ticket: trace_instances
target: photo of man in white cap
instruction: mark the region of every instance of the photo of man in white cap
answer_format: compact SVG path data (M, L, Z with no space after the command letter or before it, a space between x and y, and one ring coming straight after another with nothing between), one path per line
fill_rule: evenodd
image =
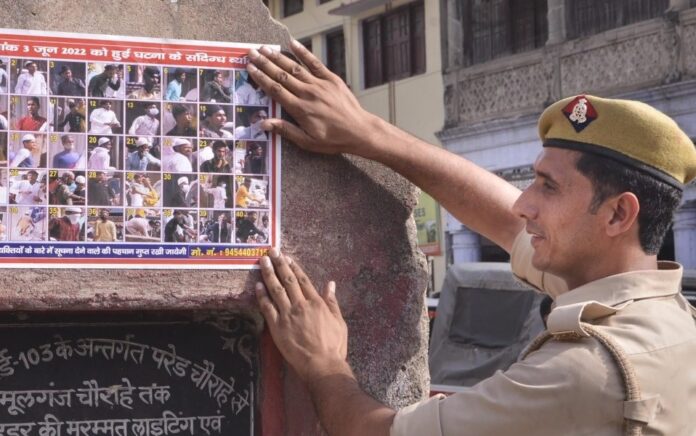
M170 207L181 208L193 206L197 201L197 193L193 187L197 185L197 181L193 180L189 180L189 176L185 175L178 175L174 174L170 180L166 184L164 188L164 207Z
M174 152L164 158L164 166L163 171L168 172L192 172L193 170L191 162L191 158L193 151L193 147L191 141L185 138L175 138L172 147Z
M24 134L21 140L22 146L11 158L10 167L21 168L34 168L37 166L33 155L38 150L37 139L33 134Z
M107 137L99 137L97 145L90 153L90 156L88 162L88 168L91 169L100 170L113 169L110 164L111 160L110 151L112 147L111 139Z
M29 60L24 63L24 69L18 77L15 87L15 93L26 95L47 95L47 86L46 81L42 73L38 71L36 62Z
M148 169L148 165L156 166L158 170L161 165L161 161L151 154L150 151L152 144L148 138L144 137L139 137L136 142L136 150L128 154L126 165L126 170L131 171L144 171Z

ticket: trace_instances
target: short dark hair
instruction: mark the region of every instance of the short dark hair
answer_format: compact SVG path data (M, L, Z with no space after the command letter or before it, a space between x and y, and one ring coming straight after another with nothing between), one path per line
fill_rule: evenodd
M186 113L190 113L190 111L186 106L179 104L173 106L172 110L172 114L175 118L182 114Z
M146 75L153 77L151 76L159 76L160 74L159 70L155 67L149 66L143 70L143 74Z
M41 107L40 99L38 97L32 96L28 98L28 102L30 101L35 103L38 108L42 108Z
M226 148L227 146L226 142L225 141L217 140L212 143L213 149Z
M582 153L576 164L576 169L591 181L593 188L593 197L589 209L589 213L596 213L603 202L610 197L625 192L630 192L637 196L640 207L638 215L639 235L640 244L646 254L653 255L658 253L672 221L674 213L680 204L682 196L682 191L644 172L613 160L590 153Z

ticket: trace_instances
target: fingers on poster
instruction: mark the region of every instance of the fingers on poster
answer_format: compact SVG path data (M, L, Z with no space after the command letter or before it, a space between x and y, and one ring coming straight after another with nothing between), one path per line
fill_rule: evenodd
M16 258L38 260L54 257L56 251L80 264L86 260L112 267L133 258L167 265L167 260L187 258L195 265L226 260L226 267L247 267L278 242L279 139L259 129L261 121L277 114L279 109L247 75L244 62L250 45L212 43L198 44L146 39L107 37L109 44L84 35L35 32L24 42L20 33L0 29L0 60L0 239L6 248L0 250L1 265L14 266Z

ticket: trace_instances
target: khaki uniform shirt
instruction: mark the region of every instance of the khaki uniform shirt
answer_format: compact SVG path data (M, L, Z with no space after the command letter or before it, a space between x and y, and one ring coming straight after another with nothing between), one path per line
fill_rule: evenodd
M419 435L622 435L624 416L647 423L643 435L696 436L696 328L691 307L679 292L683 268L676 263L660 262L659 270L635 271L603 278L567 292L563 281L534 269L531 264L532 250L529 236L523 233L516 239L512 252L512 270L519 278L556 297L555 306L548 320L549 332L579 329L580 318L612 338L624 351L635 370L642 401L627 404L620 373L608 351L593 337L567 342L551 340L522 360L472 387L448 397L440 395L398 411L391 429L391 436Z

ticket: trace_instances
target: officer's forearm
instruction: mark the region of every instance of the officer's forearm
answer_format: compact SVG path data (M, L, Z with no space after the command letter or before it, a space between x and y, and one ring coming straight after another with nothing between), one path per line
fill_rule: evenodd
M347 362L339 362L306 382L319 419L327 433L331 436L388 436L396 411L380 403L362 390L358 384Z

